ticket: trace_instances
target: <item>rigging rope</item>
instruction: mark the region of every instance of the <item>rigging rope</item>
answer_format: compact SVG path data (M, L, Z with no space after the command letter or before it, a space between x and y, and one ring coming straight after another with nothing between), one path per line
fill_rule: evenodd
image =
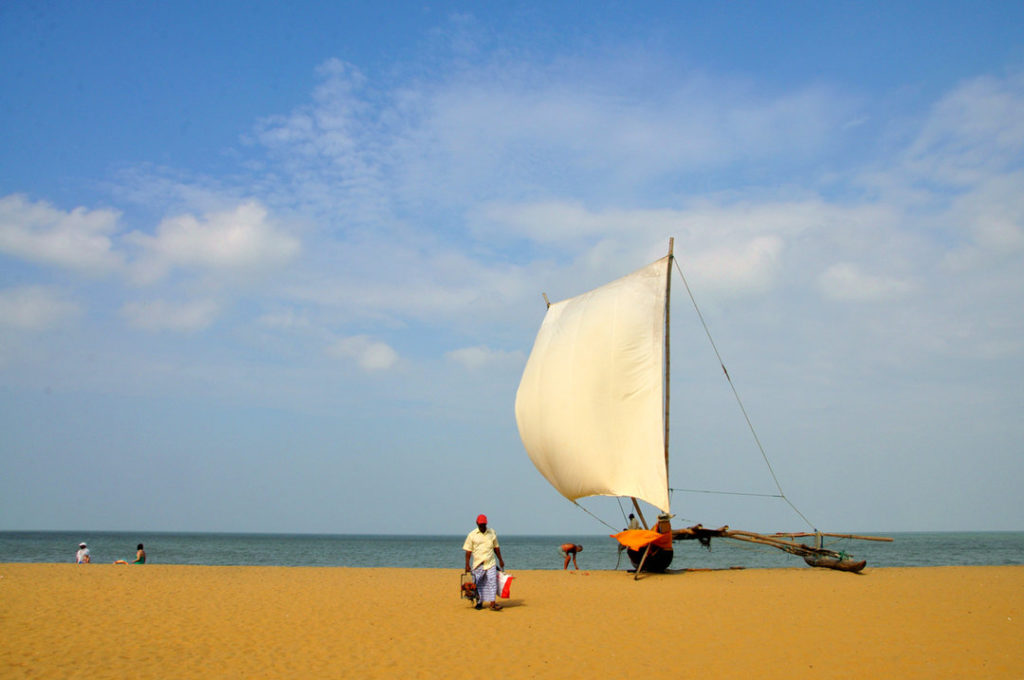
M669 487L669 491L677 491L689 493L696 493L713 494L756 497L779 498L784 498L784 496L780 494L754 493L746 492L736 492L712 490L684 489L678 489Z
M701 311L682 271L678 257L674 257L676 268L707 336L713 350L718 360L736 401L742 413L750 431L767 467L781 498L814 530L814 526L806 517L789 499L784 492L744 406L736 388L731 379Z
M615 527L602 519L581 505L577 501L573 500L571 502L579 508L601 523L616 533L620 530Z
M616 499L618 506L620 510L620 514L622 515L623 523L628 525L628 519L625 512L622 507L622 498L617 496Z

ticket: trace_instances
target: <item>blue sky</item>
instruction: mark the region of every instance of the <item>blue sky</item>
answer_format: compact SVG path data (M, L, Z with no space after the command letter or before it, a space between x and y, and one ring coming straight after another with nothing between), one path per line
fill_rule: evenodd
M789 499L820 529L873 531L1023 529L1024 351L1024 7L1018 3L382 3L24 3L0 8L0 528L459 534L483 511L500 532L601 533L605 528L558 496L532 467L518 439L512 408L517 383L544 310L541 292L561 300L664 255L669 238ZM769 493L773 484L677 280L673 333L672 486ZM674 492L676 520L759 530L804 529L804 523L783 502ZM613 500L583 502L612 525L622 521Z

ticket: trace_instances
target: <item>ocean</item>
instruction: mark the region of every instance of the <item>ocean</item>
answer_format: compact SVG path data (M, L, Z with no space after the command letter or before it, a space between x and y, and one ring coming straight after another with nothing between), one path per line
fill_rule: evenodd
M437 568L463 569L462 536L256 534L65 531L0 531L0 563L15 562L56 563L73 561L79 542L88 543L94 563L110 563L118 559L133 561L137 543L144 543L149 564ZM1024 532L985 532L875 533L896 539L891 543L840 541L827 545L868 561L868 567L989 565L1024 565ZM568 541L584 546L577 560L580 569L609 570L631 568L627 556L617 550L617 543L606 535L554 536L505 535L498 532L507 569L561 569L564 561L557 547ZM677 542L673 568L762 568L805 567L801 559L772 548L723 539L713 539L710 552L694 541Z

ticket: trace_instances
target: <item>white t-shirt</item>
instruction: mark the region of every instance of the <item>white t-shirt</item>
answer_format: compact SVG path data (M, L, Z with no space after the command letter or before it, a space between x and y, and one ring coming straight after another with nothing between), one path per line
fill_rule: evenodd
M76 554L76 560L79 564L84 562L86 557L89 556L90 552L88 548L80 548Z

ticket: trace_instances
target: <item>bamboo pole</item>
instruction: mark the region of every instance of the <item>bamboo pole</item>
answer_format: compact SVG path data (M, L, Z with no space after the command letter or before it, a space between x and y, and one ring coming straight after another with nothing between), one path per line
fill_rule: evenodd
M670 307L672 268L674 245L674 238L670 236L666 280L665 319L664 374L664 453L666 473L666 483L669 478L669 430L670 398Z
M636 498L631 496L632 503L644 529L649 529L648 525L641 509Z
M892 542L895 540L891 537L870 536L849 534L842 534L821 532L819 534L804 532L795 532L791 533L777 532L774 536L803 537L810 537L818 535L846 539L885 542Z
M730 532L723 535L722 537L759 544L770 546L782 550L791 554L802 555L806 555L823 554L831 556L838 556L837 552L826 549L817 549L794 541L772 540L768 537L760 535L743 532Z
M739 530L730 530L726 527L715 529L706 529L698 524L697 526L674 531L673 535L676 539L709 537L727 538L769 546L793 554L802 556L811 555L838 557L839 553L830 549L806 545L784 534L772 536ZM815 534L804 534L808 536L815 536Z
M635 572L634 576L634 580L638 580L640 574L643 566L651 549L651 544L649 543L646 547L644 554Z

